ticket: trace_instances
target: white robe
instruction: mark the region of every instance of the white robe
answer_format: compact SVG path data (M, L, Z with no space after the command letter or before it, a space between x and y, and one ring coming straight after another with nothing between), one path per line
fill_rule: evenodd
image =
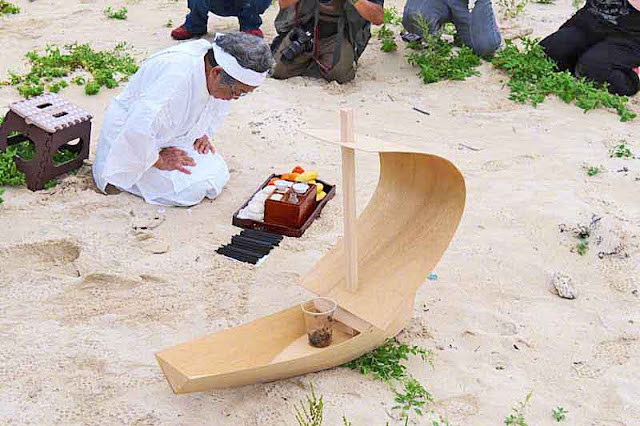
M107 184L142 197L150 204L188 206L201 202L205 197L214 198L219 194L229 178L229 173L225 162L219 154L199 154L193 147L195 140L205 135L212 141L214 134L222 124L229 110L229 101L219 100L210 96L207 89L203 55L212 47L205 39L181 44L154 54L145 61L120 95L113 99L105 115L93 168L94 178L98 187L104 192ZM196 162L196 167L186 167L192 174L185 174L179 171L162 171L153 166L158 159L160 149L174 146L187 152Z

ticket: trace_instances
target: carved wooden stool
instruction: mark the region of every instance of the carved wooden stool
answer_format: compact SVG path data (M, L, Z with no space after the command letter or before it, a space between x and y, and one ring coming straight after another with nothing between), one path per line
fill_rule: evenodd
M5 151L7 147L21 142L27 139L34 143L35 151L33 159L27 161L16 155L15 160L18 169L25 174L28 188L34 191L43 189L45 183L57 176L71 171L80 167L89 154L92 116L86 111L54 94L47 94L11 104L10 108L0 129L0 151ZM56 164L53 158L60 148L68 149L77 153L77 157L62 164ZM71 145L76 139L80 141ZM13 133L19 133L10 137Z

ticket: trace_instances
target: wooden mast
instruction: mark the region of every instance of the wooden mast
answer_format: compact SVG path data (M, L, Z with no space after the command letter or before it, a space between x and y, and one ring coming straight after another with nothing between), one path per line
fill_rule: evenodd
M356 217L355 164L355 149L342 145L341 150L342 157L343 195L344 232L346 271L346 286L349 291L355 292L358 288L358 265L357 242ZM341 141L346 144L354 144L354 114L352 109L343 109L341 112Z

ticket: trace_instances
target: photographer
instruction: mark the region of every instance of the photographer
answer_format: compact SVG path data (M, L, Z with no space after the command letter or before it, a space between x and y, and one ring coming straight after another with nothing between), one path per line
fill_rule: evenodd
M279 0L280 11L274 23L279 35L273 42L272 49L276 63L273 73L273 78L284 79L296 76L320 76L329 81L336 81L342 84L355 78L357 60L363 52L369 40L371 23L378 25L382 24L384 19L383 0Z

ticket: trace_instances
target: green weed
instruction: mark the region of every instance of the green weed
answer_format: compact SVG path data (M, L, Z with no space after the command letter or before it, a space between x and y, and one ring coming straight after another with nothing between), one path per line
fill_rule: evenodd
M554 61L547 57L537 39L523 38L523 50L519 49L512 41L507 41L505 48L497 53L492 61L493 65L507 73L511 77L508 85L511 90L510 99L520 103L530 103L535 106L544 101L548 95L554 94L565 102L569 103L573 102L586 112L598 108L605 108L614 109L619 115L622 122L633 120L637 116L627 106L628 98L609 93L606 87L600 88L583 78L579 79L574 78L569 72L559 72Z
M433 397L418 381L413 378L409 378L403 382L403 389L401 392L395 391L395 401L400 404L395 406L392 409L402 409L405 416L408 416L408 412L413 409L415 413L421 416L423 415L422 407L429 402L433 402Z
M404 416L408 416L411 410L420 415L425 404L433 400L431 396L422 385L407 372L407 368L402 361L407 361L410 355L420 356L422 360L432 363L433 352L420 347L401 344L394 339L388 339L386 343L369 353L344 365L344 367L359 371L365 375L371 375L393 386L397 382L403 387L400 391L394 389L395 399L398 404L393 409L401 409Z
M59 90L68 84L60 82L74 71L85 71L91 74L92 78L85 86L85 94L97 94L101 87L113 88L136 72L138 68L133 57L129 55L127 51L128 47L126 43L119 43L114 49L105 51L94 51L89 44L75 44L67 45L62 48L55 46L47 46L43 55L35 51L29 51L26 55L31 67L28 73L21 75L10 73L8 79L3 84L15 85L22 96L27 98L45 93L45 88L50 91ZM77 77L72 80L76 85L85 80L81 77Z
M497 7L500 12L504 18L509 19L515 18L524 12L525 9L528 2L528 0L497 0Z
M4 201L3 197L2 196L5 192L6 191L2 188L0 188L0 203L1 205Z
M555 422L560 422L566 419L566 414L568 414L568 411L564 410L564 408L560 406L559 406L552 410L552 417L557 421Z
M554 4L555 2L555 0L535 0L536 3L541 4L549 5L550 4Z
M4 0L0 0L0 16L2 16L8 14L16 14L20 13L20 8L17 6Z
M402 25L402 18L398 12L397 8L395 7L391 7L389 8L384 8L384 24L398 25Z
M173 23L172 19L168 19L165 25L166 28L171 28L173 27Z
M417 346L412 346L401 344L394 339L388 339L385 344L379 347L373 351L343 365L353 370L357 370L364 375L372 375L376 378L388 383L394 380L401 380L407 377L407 367L401 362L408 360L409 355L419 356L424 360L432 364L433 352Z
M602 170L599 168L601 167L585 167L587 175L590 177L591 177L598 175Z
M128 9L125 7L123 7L117 10L113 10L109 5L104 11L105 14L109 19L126 20L127 18Z
M311 395L306 395L306 401L299 404L293 405L297 416L295 416L299 426L321 426L323 421L323 415L324 405L323 396L317 397L312 386L311 387Z
M589 242L588 240L583 238L579 240L581 241L577 244L576 249L577 253L581 256L583 256L588 252L589 246Z
M510 426L514 425L517 426L528 426L528 423L526 422L525 415L526 408L533 394L532 392L529 392L524 401L519 403L514 407L512 409L513 412L504 420L505 425Z
M626 141L620 141L618 144L611 148L609 153L611 158L633 158L633 153L630 147Z

